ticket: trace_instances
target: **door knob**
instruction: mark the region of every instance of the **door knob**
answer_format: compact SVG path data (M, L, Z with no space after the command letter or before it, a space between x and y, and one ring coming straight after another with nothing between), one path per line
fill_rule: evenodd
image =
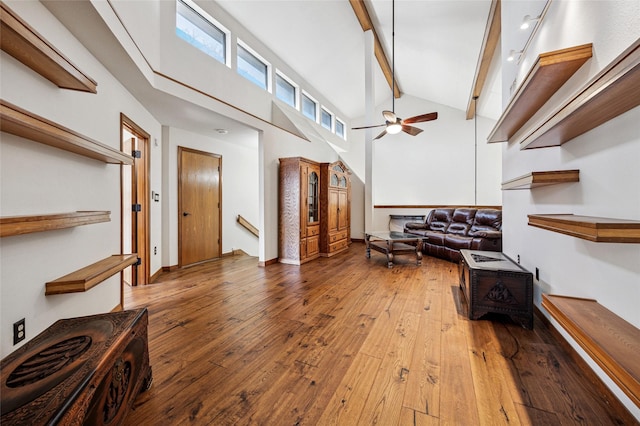
M191 215L191 213L185 212L183 212L183 216L185 217Z

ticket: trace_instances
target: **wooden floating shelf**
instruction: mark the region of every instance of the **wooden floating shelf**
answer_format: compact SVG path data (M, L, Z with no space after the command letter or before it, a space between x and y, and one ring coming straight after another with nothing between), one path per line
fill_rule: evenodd
M576 341L596 362L636 405L640 407L640 364L637 359L640 352L640 330L593 300L553 295L542 294L542 305Z
M2 131L41 143L111 164L133 164L133 157L125 153L75 132L58 124L31 113L8 102L0 99L0 126Z
M22 19L4 3L0 1L0 30L2 34L0 46L2 50L6 52L33 70L61 88L76 90L93 93L97 93L97 83L78 68L66 57Z
M487 142L491 143L508 141L548 100L586 61L592 57L592 43L541 54L524 79L514 94L511 100L488 137Z
M101 282L131 265L137 262L137 254L129 254L113 255L69 274L54 281L46 282L46 295L62 294L87 291Z
M635 43L608 66L593 78L586 86L557 109L534 130L520 139L521 149L526 149L558 146L640 105L640 38Z
M595 242L636 243L640 243L640 221L573 215L574 214L545 214L541 215L533 214L528 216L529 220L528 225L537 227L548 230Z
M534 172L506 181L502 183L502 190L510 190L527 189L563 183L579 182L579 170L564 170L562 171L550 171Z
M79 211L75 212L55 214L20 216L4 217L0 218L0 237L5 237L52 230L69 228L79 226L110 221L110 211Z

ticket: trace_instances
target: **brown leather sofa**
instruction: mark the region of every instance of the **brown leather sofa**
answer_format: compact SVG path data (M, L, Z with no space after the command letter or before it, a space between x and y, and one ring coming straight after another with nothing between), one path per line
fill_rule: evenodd
M482 250L502 252L502 210L493 209L457 208L437 208L430 211L426 218L425 222L410 222L405 224L404 232L428 237L423 244L423 253L455 262L460 260L460 249Z

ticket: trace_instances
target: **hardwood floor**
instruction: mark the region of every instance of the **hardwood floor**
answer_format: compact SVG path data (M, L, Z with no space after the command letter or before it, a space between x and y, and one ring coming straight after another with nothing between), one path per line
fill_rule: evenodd
M367 260L363 243L353 243L347 253L298 266L277 264L260 269L257 259L242 254L161 275L156 284L125 289L125 309L147 306L149 311L149 350L154 379L151 389L139 396L125 423L131 425L163 424L232 425L258 424L271 425L551 425L580 424L589 425L638 424L623 406L588 380L537 317L532 332L502 317L471 322L465 315L464 297L458 289L457 265L426 256L419 267L410 256L397 257L398 265L389 271L384 254L375 253Z

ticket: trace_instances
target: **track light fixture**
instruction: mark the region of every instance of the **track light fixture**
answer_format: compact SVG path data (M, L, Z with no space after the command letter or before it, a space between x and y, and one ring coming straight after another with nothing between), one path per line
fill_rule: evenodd
M508 57L507 56L507 61L511 62L518 58L522 55L523 51L521 50L519 51L511 50Z
M540 20L540 16L534 17L529 16L531 15L526 15L523 19L520 29L525 30L529 28L534 23Z

